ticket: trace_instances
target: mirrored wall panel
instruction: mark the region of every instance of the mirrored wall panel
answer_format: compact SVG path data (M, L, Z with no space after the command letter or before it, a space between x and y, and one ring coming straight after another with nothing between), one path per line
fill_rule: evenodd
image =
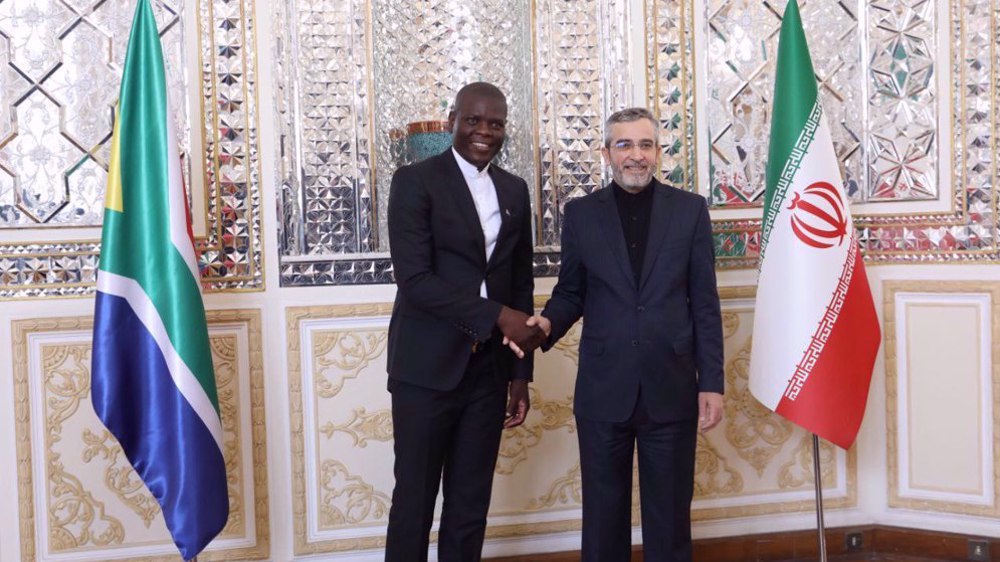
M600 188L605 175L600 158L602 123L607 114L629 102L631 82L626 61L628 4L619 0L466 2L455 0L415 3L398 0L355 1L336 4L301 0L280 6L276 18L282 38L277 51L278 98L281 282L283 286L392 282L385 219L391 174L400 166L446 149L451 143L446 121L456 91L466 83L483 80L497 84L508 96L508 139L496 163L526 179L534 196L537 274L555 274L560 218L565 201Z

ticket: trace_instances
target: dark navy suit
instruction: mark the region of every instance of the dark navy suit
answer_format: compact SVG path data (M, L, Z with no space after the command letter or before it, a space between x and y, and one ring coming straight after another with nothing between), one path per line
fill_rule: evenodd
M579 432L583 487L583 560L598 562L628 561L630 554L630 509L634 444L638 441L644 552L646 562L691 560L690 505L692 495L699 392L723 392L723 342L720 306L716 284L711 226L705 198L654 181L647 189L653 189L648 236L640 275L637 280L630 263L617 206L610 187L566 204L562 231L562 254L559 280L543 313L553 324L547 347L564 335L578 319L583 318L574 406Z

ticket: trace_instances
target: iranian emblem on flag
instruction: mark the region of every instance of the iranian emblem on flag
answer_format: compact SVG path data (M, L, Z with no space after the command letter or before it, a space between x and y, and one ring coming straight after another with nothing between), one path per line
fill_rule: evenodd
M845 193L830 131L818 99L814 74L796 1L788 1L779 40L759 272L750 373L750 391L763 405L810 431L845 449L854 442L865 410L874 362L881 338L879 324Z

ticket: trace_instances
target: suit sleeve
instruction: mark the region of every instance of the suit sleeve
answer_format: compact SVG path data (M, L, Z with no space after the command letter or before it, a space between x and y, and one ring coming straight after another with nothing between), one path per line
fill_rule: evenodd
M521 179L521 190L523 197L522 223L519 230L517 245L515 246L512 258L513 307L529 315L534 315L533 240L532 236L531 219L532 215L527 184ZM532 381L534 353L527 353L523 359L516 360L512 378Z
M716 281L714 252L711 223L706 201L701 200L690 254L688 295L694 327L695 349L695 357L699 380L699 391L724 393L723 348L723 335L720 305Z
M571 202L566 205L561 235L561 260L558 281L542 313L551 323L552 327L549 339L542 347L545 352L552 347L573 325L582 315L587 286L587 272L581 260L576 233L576 215L575 202Z
M460 291L452 284L435 273L433 266L433 244L431 200L423 181L418 172L412 167L402 167L394 174L391 182L388 209L388 224L390 253L397 287L407 301L433 315L451 322L480 341L488 340L501 310L501 304L481 297Z

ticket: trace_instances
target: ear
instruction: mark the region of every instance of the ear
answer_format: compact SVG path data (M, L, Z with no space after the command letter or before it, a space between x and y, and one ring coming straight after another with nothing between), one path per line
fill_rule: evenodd
M454 134L455 111L451 110L448 115L447 121L448 123L448 131Z
M612 163L609 149L606 147L602 147L601 152L605 165L610 166Z

